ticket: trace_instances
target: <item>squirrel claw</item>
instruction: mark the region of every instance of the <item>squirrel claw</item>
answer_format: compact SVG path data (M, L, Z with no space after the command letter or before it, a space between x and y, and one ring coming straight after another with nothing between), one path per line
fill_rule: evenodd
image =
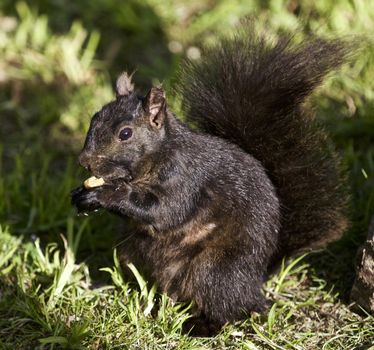
M88 190L83 187L79 187L71 191L71 201L72 205L76 206L79 214L87 216L88 214L87 212L95 211L102 207L97 197L98 190L94 189Z

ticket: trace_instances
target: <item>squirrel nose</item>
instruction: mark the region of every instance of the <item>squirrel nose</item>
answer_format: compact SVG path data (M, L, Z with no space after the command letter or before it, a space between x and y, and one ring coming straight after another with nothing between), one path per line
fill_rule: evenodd
M78 159L80 165L86 169L86 170L91 171L91 167L90 160L91 156L85 152L81 152Z

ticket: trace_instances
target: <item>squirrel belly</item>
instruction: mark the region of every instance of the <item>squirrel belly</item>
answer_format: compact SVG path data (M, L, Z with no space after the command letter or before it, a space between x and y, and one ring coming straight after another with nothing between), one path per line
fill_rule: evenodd
M280 226L280 209L275 189L262 166L258 161L235 146L217 138L193 132L170 117L169 122L174 125L168 131L176 134L184 148L169 154L168 163L163 166L173 170L168 173L160 169L164 179L164 188L171 194L162 215L149 226L145 225L137 234L132 233L131 243L122 246L120 255L124 266L130 262L137 261L142 268L149 273L150 278L156 280L160 288L175 300L195 301L195 312L220 325L243 318L243 310L263 311L266 304L261 288L267 271L268 261L276 251Z
M163 87L152 87L145 97L138 97L128 74L124 73L117 79L115 100L102 107L93 117L79 162L101 181L101 185L80 188L72 192L72 202L80 210L88 211L103 208L118 215L131 218L136 226L131 232L125 232L121 252L121 260L125 270L128 263L133 263L151 280L156 280L161 289L178 301L193 301L198 324L204 324L215 330L224 324L243 318L248 312L265 310L266 302L261 290L269 267L283 256L307 248L321 247L341 236L347 224L345 213L347 198L340 162L323 130L319 127L304 102L330 71L340 66L350 54L344 42L338 40L328 41L310 38L305 44L293 45L290 38L272 43L249 30L202 52L203 60L186 63L181 70L178 89L183 99L186 124L179 121L169 109Z

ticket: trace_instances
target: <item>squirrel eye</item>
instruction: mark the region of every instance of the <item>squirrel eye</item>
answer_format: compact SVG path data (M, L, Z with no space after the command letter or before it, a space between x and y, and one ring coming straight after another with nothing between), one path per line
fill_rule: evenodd
M124 128L120 131L119 135L119 139L122 141L129 140L127 139L131 138L132 134L132 129L127 127L125 128Z

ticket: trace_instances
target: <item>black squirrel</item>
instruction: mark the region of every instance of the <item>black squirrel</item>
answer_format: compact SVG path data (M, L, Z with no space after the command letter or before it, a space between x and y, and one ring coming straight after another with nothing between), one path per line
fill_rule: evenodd
M93 116L84 147L79 157L80 164L96 176L104 179L104 185L90 189L81 187L72 192L72 202L81 212L104 208L119 215L132 218L136 225L126 233L120 259L124 266L131 261L151 280L156 280L160 288L176 301L193 301L195 309L195 322L201 329L216 330L226 323L241 319L249 312L265 310L266 301L261 289L270 268L282 257L307 248L318 248L340 238L347 226L346 211L347 196L339 159L324 132L315 120L312 111L305 106L305 100L322 81L325 75L342 64L347 59L348 49L343 41L312 38L295 45L290 35L273 42L248 30L203 51L201 60L187 62L182 67L177 89L183 98L185 124L169 110L163 87L152 87L145 97L137 96L130 75L123 73L116 82L116 98Z

